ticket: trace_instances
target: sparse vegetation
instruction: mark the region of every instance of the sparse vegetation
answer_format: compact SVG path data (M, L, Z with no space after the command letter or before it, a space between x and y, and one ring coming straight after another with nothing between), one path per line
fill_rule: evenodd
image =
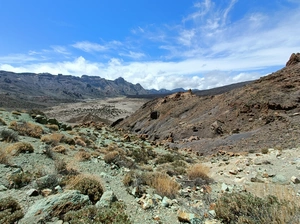
M66 153L66 149L65 146L61 145L59 145L54 147L53 146L52 151L59 153L65 154Z
M14 188L20 188L29 184L33 178L34 176L33 174L27 171L28 172L23 172L23 171L18 173L12 174L9 178L9 179L11 182L11 187Z
M5 165L9 164L9 156L5 150L1 149L0 150L0 164L5 164Z
M5 121L1 118L0 119L0 125L4 125L3 126L7 125Z
M58 125L54 124L46 124L45 126L51 130L54 131L58 131L59 129Z
M7 142L17 142L18 140L18 133L12 130L8 129L2 129L0 132L0 136L3 138L1 139Z
M24 142L18 142L13 144L12 144L7 147L6 149L7 153L8 153L12 155L19 155L21 153L28 153L26 152L30 153L34 152L34 148L33 147L30 143Z
M81 161L86 161L90 159L91 158L91 154L88 152L83 150L78 152L77 152L74 157L75 157L76 160Z
M245 223L254 224L277 223L281 224L288 223L299 223L299 207L296 207L294 203L285 201L280 201L274 196L268 196L264 198L260 198L253 195L249 193L224 193L217 201L215 210L216 212L217 218L223 221L223 223L236 223L240 224Z
M42 127L33 123L29 122L22 122L12 121L10 124L9 128L10 128L18 132L20 135L33 137L36 138L40 138L43 133L43 131Z
M174 198L177 194L179 189L180 189L180 185L172 178L166 174L162 173L147 173L146 176L146 184L154 188L158 194L162 196L166 196L170 198Z
M114 202L110 208L97 208L94 206L88 206L81 209L77 211L71 211L67 213L64 217L64 221L69 223L72 224L83 223L90 224L94 223L109 224L113 223L114 224L130 224L131 222L125 212L125 205L121 202Z
M95 176L89 175L78 175L71 179L70 179L67 187L70 189L73 189L78 190L83 194L88 195L91 202L95 204L101 197L104 191L102 184L100 179Z
M58 143L60 143L63 138L64 135L59 133L55 133L51 134L45 135L41 137L41 141L46 143L47 144L54 146L58 145Z
M261 151L262 154L267 154L269 152L268 149L269 148L262 148Z
M0 199L0 223L5 224L10 224L15 223L23 217L24 215L20 205L19 204L16 200L11 197L5 197L7 198Z
M204 180L208 180L210 179L208 175L209 171L209 167L207 167L201 164L196 164L192 166L188 169L187 174L187 175L190 180L194 180L200 178Z

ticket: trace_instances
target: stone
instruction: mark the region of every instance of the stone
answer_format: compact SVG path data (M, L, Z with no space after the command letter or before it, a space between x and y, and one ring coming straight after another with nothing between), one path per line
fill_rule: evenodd
M43 124L47 124L47 118L41 115L37 115L35 118L35 121L38 123Z
M163 199L161 203L162 206L164 207L168 207L172 205L173 204L172 200L165 196L164 198L163 196Z
M280 174L277 174L276 176L272 178L272 182L274 183L283 184L289 184L289 182L286 178L286 177Z
M294 184L299 184L300 183L300 179L294 176L293 177L292 175L291 180Z
M39 192L35 189L31 189L26 192L26 193L29 197L34 196L38 196L39 194Z
M256 177L254 177L250 178L250 180L251 182L264 183L264 181Z
M52 190L47 188L42 190L41 189L41 194L46 197L49 196L52 192Z
M5 191L8 189L3 185L0 185L0 192Z
M96 203L96 207L110 207L112 203L118 200L116 196L113 191L105 191L98 202Z
M201 224L202 222L202 220L200 216L196 214L192 213L179 209L177 213L177 217L180 222L196 223Z
M229 170L229 173L233 175L237 175L238 174L238 170Z
M42 220L49 216L53 209L58 207L61 206L68 204L68 206L73 205L90 205L91 203L88 196L86 195L81 194L79 191L75 190L70 190L60 194L52 195L46 198L41 199L37 201L30 207L29 208L23 219L21 219L19 223L22 224L34 223L38 223L38 220Z
M63 188L62 190L61 186L58 185L54 188L57 192L62 193L63 192Z

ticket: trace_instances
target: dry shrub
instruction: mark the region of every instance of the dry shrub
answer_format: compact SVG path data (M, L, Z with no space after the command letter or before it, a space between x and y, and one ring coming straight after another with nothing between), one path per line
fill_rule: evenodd
M91 154L88 152L84 151L80 151L75 154L75 159L79 161L86 161L90 159L91 158Z
M289 202L284 200L280 200L274 196L268 196L263 198L257 197L249 193L235 193L228 193L222 194L216 203L216 217L222 221L222 223L235 223L240 224L244 223L255 224L276 223L280 224L291 223L299 223L300 219L300 210L298 206L295 206L295 202Z
M30 153L34 152L34 148L33 147L30 143L24 142L18 142L10 145L6 148L6 152L12 155L18 155L20 153L24 153L28 152Z
M119 151L115 151L109 152L104 156L104 161L109 164L114 164L118 166L119 167L136 168L136 164L135 164L134 160L131 159L126 157L124 151L120 149L117 150Z
M55 169L58 174L67 175L77 175L79 173L76 168L73 167L71 163L69 164L67 164L64 160L60 159L56 159L54 165L55 165Z
M83 147L86 147L86 144L82 139L78 138L75 140L75 144Z
M162 196L166 196L170 198L174 198L178 192L179 188L180 190L180 185L172 178L166 174L164 173L149 173L147 174L146 175L146 184L152 187L156 190L158 194Z
M94 175L82 174L83 175L74 176L76 177L70 179L67 185L67 188L70 189L78 190L83 194L88 195L91 202L94 204L98 201L99 201L104 191L101 181L101 179Z
M4 141L9 142L17 142L18 140L18 133L12 130L8 129L4 129L0 131L0 135Z
M0 199L0 223L5 224L18 223L16 222L24 216L21 207L17 201L11 197L8 197Z
M27 122L21 122L19 123L15 121L12 121L10 124L9 128L10 128L18 132L20 135L33 137L36 138L40 138L43 133L43 131L42 127L33 123Z
M52 151L59 153L65 154L66 153L66 149L65 146L61 145L59 145L54 147L53 146Z
M253 183L250 185L252 186L247 188L247 191L251 193L256 196L263 198L269 195L273 195L277 197L280 200L284 200L288 201L295 202L298 207L300 207L300 201L294 199L297 197L297 193L295 189L292 186L288 185L281 185L270 183Z
M20 188L29 184L34 177L34 175L32 173L28 172L21 172L19 173L15 173L13 174L8 178L10 182L11 187L16 188Z
M46 124L45 126L51 130L54 131L58 131L59 129L58 125L54 124Z
M2 126L7 125L5 121L1 118L0 119L0 125L4 125Z
M119 152L117 151L113 151L108 153L104 156L104 161L109 164L113 163L119 155Z
M5 164L5 165L9 164L9 160L10 156L5 150L1 149L0 150L0 164Z
M18 111L12 111L11 113L14 115L20 116L22 114Z
M41 137L41 141L47 143L45 144L54 145L54 146L61 142L62 138L63 140L64 135L59 133L52 133L54 134L45 135Z
M210 171L209 167L205 166L201 164L196 164L192 166L187 170L187 175L190 180L194 180L200 178L204 180L209 180L210 178L208 177L209 169Z

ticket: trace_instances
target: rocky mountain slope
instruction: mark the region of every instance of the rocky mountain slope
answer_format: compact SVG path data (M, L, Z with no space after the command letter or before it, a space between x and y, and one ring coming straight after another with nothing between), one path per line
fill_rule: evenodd
M96 76L88 76L84 75L80 77L77 77L69 75L53 75L46 73L41 74L27 73L17 73L2 71L0 71L0 107L11 108L38 108L48 106L54 103L71 102L75 102L79 100L87 99L91 98L95 99L99 98L117 96L147 94L148 92L139 84L134 84L127 82L122 77L112 81Z
M176 93L172 95L150 101L145 104L137 111L132 115L116 126L122 128L141 134L147 134L150 139L160 142L169 142L169 146L175 148L182 148L202 154L212 154L216 152L220 149L224 149L234 151L244 151L266 147L274 147L281 148L298 146L300 142L299 138L300 106L300 58L299 53L292 55L286 67L278 71L249 84L244 87L235 89L219 95L201 97L196 95L191 91L184 93Z
M171 150L167 145L157 144L146 139L147 135L139 135L123 132L100 123L90 122L82 123L71 127L52 118L48 118L36 111L24 112L0 110L0 223L7 224L17 223L22 224L36 223L55 224L99 223L130 224L191 223L195 224L248 223L258 224L273 223L300 223L300 204L298 198L300 194L300 182L299 171L300 167L299 148L279 150L262 148L259 152L239 154L220 150L213 156L204 157L182 150Z

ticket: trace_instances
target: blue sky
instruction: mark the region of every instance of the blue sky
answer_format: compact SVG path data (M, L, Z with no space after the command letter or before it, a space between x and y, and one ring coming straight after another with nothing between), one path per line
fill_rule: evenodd
M145 88L164 88L171 89L179 87L205 89L237 82L258 78L283 67L292 52L300 52L300 0L204 0L200 1L182 0L59 0L0 0L0 70L19 72L49 73L81 76L83 74L103 77L111 80L121 77L133 83L139 83Z

